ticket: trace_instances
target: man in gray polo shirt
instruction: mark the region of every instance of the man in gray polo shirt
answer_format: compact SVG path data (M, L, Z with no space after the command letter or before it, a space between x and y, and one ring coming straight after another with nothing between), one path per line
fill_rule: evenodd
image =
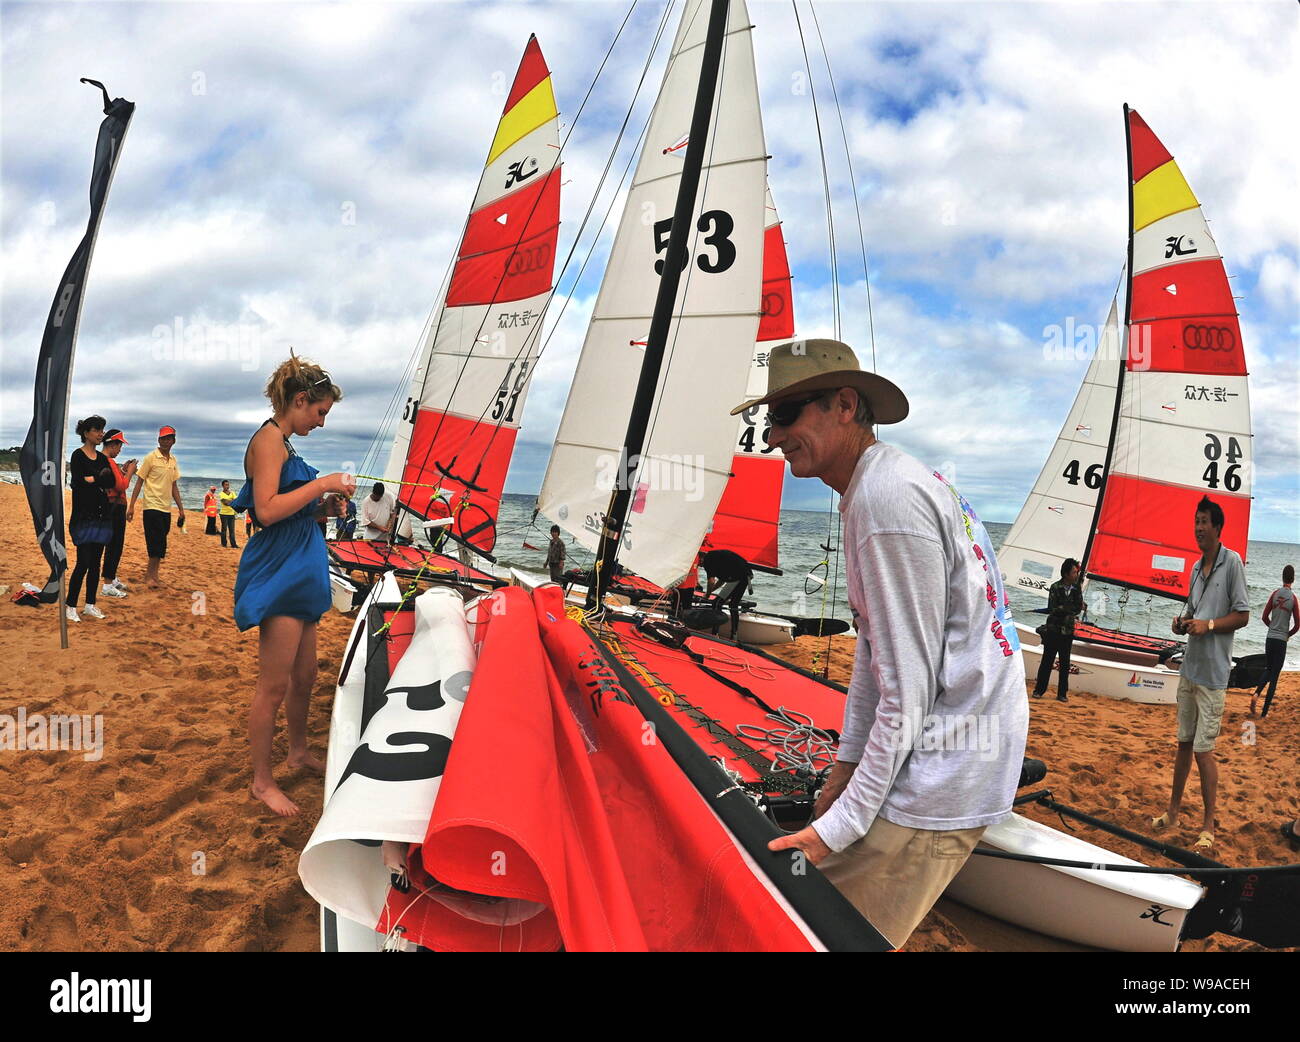
M1219 732L1230 668L1233 632L1249 623L1249 605L1244 567L1238 554L1220 543L1225 518L1221 507L1205 495L1197 506L1194 524L1195 540L1203 555L1193 568L1186 607L1172 622L1173 633L1188 637L1177 694L1178 745L1170 800L1166 812L1153 820L1153 827L1159 829L1175 823L1193 757L1197 765L1204 805L1203 827L1193 850L1212 850L1217 786L1217 767L1213 750Z

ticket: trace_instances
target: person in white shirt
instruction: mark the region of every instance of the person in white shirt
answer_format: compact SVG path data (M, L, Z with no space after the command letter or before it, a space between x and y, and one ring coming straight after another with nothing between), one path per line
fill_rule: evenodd
M369 495L361 503L358 510L359 532L360 538L367 540L387 541L390 537L396 504L393 497L385 491L382 483L376 482Z
M823 872L891 943L901 947L969 856L986 827L1009 815L1022 764L1028 724L1028 703L1018 641L990 539L968 502L941 476L873 435L873 423L896 423L908 416L908 401L894 383L860 369L851 349L835 340L808 340L779 345L770 352L768 395L732 410L769 404L769 444L781 448L795 477L817 477L841 494L848 598L859 630L837 759L816 803L812 825L771 842L771 850L796 849Z

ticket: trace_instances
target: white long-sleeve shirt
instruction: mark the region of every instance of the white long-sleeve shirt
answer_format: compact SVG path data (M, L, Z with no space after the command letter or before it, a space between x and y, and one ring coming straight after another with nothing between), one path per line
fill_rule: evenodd
M358 509L358 517L362 538L369 539L387 532L395 506L395 499L386 490L377 501L369 495L365 496Z
M944 479L894 447L876 441L861 457L841 502L848 597L859 631L838 759L859 764L844 791L813 827L832 850L841 851L866 833L877 816L904 827L946 831L994 824L1009 813L1021 770L1029 717L1019 645L990 539L972 508Z

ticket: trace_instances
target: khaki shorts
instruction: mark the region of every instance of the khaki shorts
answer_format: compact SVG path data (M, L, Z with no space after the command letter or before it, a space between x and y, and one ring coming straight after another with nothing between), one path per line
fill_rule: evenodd
M1177 734L1179 743L1192 742L1195 753L1212 751L1220 730L1225 701L1225 690L1208 688L1194 683L1185 677L1180 677L1177 693Z
M843 851L829 856L817 867L895 948L901 947L966 861L986 828L982 827L952 831L937 831L907 828L877 817L866 835Z

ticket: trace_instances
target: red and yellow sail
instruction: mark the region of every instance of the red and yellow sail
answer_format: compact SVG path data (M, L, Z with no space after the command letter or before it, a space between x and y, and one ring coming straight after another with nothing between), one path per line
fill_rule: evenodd
M1132 249L1126 355L1111 460L1087 569L1092 577L1174 597L1186 596L1190 571L1200 553L1192 536L1196 504L1207 495L1224 510L1223 543L1246 558L1252 479L1252 439L1246 364L1239 321L1228 277L1198 201L1172 156L1137 113L1127 109L1131 173Z
M455 532L483 550L492 550L501 496L539 346L542 317L552 288L559 220L560 182L558 114L549 70L535 37L529 40L496 129L442 305L431 324L390 459L388 474L401 476L400 502L423 518L456 516Z

